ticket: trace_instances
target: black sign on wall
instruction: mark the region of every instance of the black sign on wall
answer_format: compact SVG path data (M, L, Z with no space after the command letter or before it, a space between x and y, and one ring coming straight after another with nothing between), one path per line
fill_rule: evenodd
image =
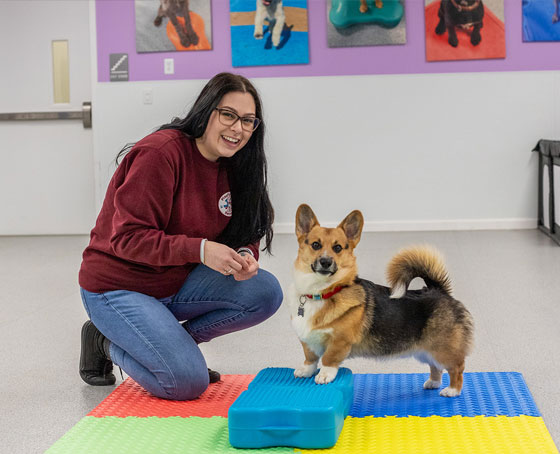
M128 54L124 53L118 53L114 54L110 54L110 81L129 81L128 60Z

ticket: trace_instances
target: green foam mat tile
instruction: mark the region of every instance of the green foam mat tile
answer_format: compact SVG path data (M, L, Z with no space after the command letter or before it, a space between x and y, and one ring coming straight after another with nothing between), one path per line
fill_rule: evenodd
M241 449L235 449L229 444L227 419L222 417L213 417L209 418L193 417L186 418L178 417L159 418L155 417L105 417L101 418L86 416L80 421L48 450L45 454L123 454L127 453L156 454L252 453L261 452L294 453L293 448Z

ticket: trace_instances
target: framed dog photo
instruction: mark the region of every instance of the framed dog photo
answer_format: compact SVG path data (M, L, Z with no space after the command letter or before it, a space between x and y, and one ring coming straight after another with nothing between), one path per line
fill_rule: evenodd
M207 0L135 0L136 49L138 53L156 52L208 50L212 49L211 2Z
M498 59L506 57L504 14L504 0L425 0L425 17L426 57L427 61L465 60L482 59Z
M326 4L327 10L327 35L328 47L351 47L402 44L406 44L406 27L403 0L327 0Z
M232 67L301 64L309 64L308 27L307 0L230 0L230 13L232 56Z
M523 25L523 41L527 42L538 41L560 41L560 0L523 0L522 7Z

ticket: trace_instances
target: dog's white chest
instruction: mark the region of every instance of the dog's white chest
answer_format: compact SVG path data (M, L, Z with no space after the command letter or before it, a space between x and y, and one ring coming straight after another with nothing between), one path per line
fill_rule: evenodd
M296 291L293 285L289 293L289 300L291 320L292 325L300 340L306 343L309 348L320 356L324 351L325 336L331 333L333 329L313 329L312 322L314 316L324 305L324 300L308 300L301 306L300 296Z

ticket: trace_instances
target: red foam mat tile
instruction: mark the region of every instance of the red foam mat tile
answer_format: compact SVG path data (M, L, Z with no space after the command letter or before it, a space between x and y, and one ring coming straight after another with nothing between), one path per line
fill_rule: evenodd
M178 401L161 399L153 396L130 378L128 378L94 409L87 416L102 417L108 416L125 417L131 416L142 417L170 417L175 416L184 417L199 416L197 417L227 416L228 409L241 393L246 390L255 375L222 375L221 381L210 385L206 391L197 399L190 401Z

